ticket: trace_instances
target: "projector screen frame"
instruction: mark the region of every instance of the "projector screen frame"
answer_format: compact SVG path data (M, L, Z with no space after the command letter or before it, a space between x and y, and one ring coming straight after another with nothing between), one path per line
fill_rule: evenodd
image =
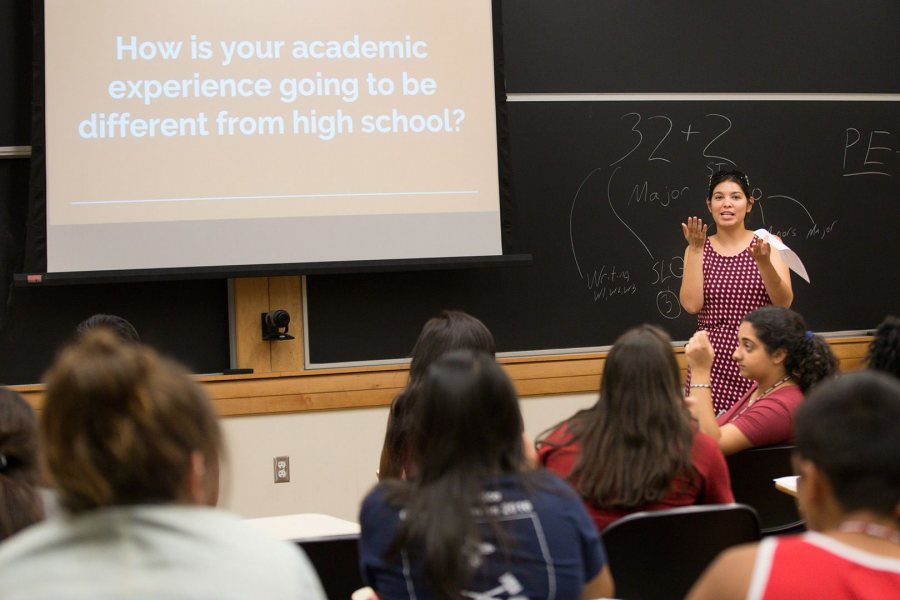
M64 271L47 271L47 205L44 62L44 0L34 0L34 92L32 96L32 143L31 182L28 201L29 218L26 234L26 252L23 271L14 275L15 286L158 281L294 275L457 269L526 265L532 263L530 254L512 253L515 247L513 226L515 207L513 202L504 70L503 66L502 19L501 0L491 0L493 43L494 111L497 142L496 146L501 254L486 256L447 256L393 259L221 265L149 268Z

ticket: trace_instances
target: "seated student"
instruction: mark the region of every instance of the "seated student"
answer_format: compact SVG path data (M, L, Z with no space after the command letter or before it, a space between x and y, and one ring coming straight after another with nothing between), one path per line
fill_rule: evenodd
M884 372L894 376L900 378L900 318L893 316L887 316L879 326L867 351L867 364L868 368Z
M89 331L99 328L104 328L108 329L118 336L122 341L140 343L141 339L135 327L127 320L120 316L108 314L99 313L91 316L83 321L77 326L75 336L78 337L82 336Z
M820 600L858 598L884 599L900 597L900 382L882 373L858 372L818 386L796 413L796 443L795 468L798 475L798 503L811 531L798 536L768 537L760 543L737 547L724 552L697 582L689 597L693 600L743 598L787 599L814 598Z
M728 470L721 452L712 438L696 430L682 396L679 370L668 334L655 326L643 325L630 330L617 339L607 358L602 377L600 398L593 407L580 411L538 438L538 459L546 468L569 480L582 497L597 527L601 531L618 518L630 513L703 503L733 503Z
M218 493L219 458L222 451L222 438L214 409L201 388L177 366L141 345L124 343L107 331L89 332L61 353L47 375L46 400L40 422L41 443L49 472L67 515L29 527L0 546L0 595L6 600L114 598L194 599L207 598L325 599L313 568L296 546L269 538L235 516L213 509Z
M532 470L523 465L522 419L512 383L488 354L458 351L443 356L429 368L420 383L420 392L410 418L410 458L415 474L410 480L389 479L381 482L364 500L361 510L360 563L364 581L382 598L533 598L584 599L612 595L612 581L599 536L579 500L566 485L547 472Z
M379 479L405 477L408 464L408 415L413 411L416 399L415 394L429 366L446 352L457 350L469 350L495 354L495 344L492 334L480 320L461 311L445 310L425 323L413 348L408 383L404 389L391 404L378 473Z
M696 332L685 347L685 354L692 373L691 390L692 410L700 425L700 429L717 439L723 454L730 455L751 447L792 442L793 415L808 390L815 384L836 373L838 361L827 342L821 337L808 330L805 322L799 314L787 308L773 306L759 309L748 314L738 329L738 345L731 358L739 365L742 376L754 382L749 391L729 409L717 416L713 412L710 382L710 374L713 363L713 350L705 331Z
M28 526L40 521L44 515L43 505L38 490L39 480L37 430L36 416L28 403L18 394L10 390L0 389L0 542Z

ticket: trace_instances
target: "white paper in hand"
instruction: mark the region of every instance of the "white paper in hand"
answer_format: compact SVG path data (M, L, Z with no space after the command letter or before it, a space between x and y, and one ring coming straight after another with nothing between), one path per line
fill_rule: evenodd
M759 229L753 232L757 237L768 242L771 247L779 251L782 259L789 268L796 273L808 283L811 283L806 269L798 255L785 244L765 229Z

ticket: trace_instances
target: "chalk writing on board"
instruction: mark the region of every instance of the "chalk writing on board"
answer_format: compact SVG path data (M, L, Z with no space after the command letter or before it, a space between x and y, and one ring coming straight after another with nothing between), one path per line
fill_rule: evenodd
M707 176L721 169L739 168L737 160L740 151L729 138L737 135L738 127L729 115L719 112L706 112L689 118L629 111L608 124L625 144L608 149L611 160L606 167L591 168L579 183L571 202L569 213L569 234L570 248L577 272L593 302L619 300L635 295L654 297L657 310L665 319L676 319L684 314L678 296L683 270L683 258L673 253L672 239L651 232L658 231L658 225L648 226L652 222L671 218L682 211L693 211L696 169L705 167ZM809 208L818 206L796 193L770 193L761 187L752 188L750 195L763 227L790 244L823 240L837 231L839 221L822 219ZM873 169L886 162L892 138L883 130L862 131L850 128L845 132L843 174L847 174L860 165ZM642 260L624 250L629 240L636 241L646 257ZM614 224L611 232L603 223ZM593 235L600 231L606 232L605 236ZM705 185L699 195L706 196ZM621 236L613 231L620 226Z
M658 292L656 302L657 308L662 316L669 319L675 319L683 313L678 295L669 289Z
M892 177L892 164L896 170L899 150L890 131L882 130L874 130L862 131L854 127L847 127L845 131L843 153L843 177L859 176L883 176Z

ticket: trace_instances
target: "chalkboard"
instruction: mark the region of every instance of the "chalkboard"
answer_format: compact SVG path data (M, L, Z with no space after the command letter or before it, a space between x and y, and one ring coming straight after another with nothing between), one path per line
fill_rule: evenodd
M0 385L39 383L43 372L51 363L57 348L71 337L78 323L95 313L112 313L126 318L135 326L144 342L181 362L195 373L221 372L230 367L228 331L227 290L225 280L206 280L202 281L59 286L55 287L14 288L0 336Z
M896 231L900 216L900 140L896 102L746 102L587 102L510 104L518 230L525 246L516 250L534 254L533 266L492 271L317 277L308 279L307 304L311 362L325 363L398 357L407 354L423 321L444 307L464 308L483 319L496 335L501 352L594 347L610 344L626 327L646 321L663 325L677 339L686 339L694 328L696 318L682 312L677 299L685 243L679 225L688 215L703 215L708 173L723 166L748 171L756 203L749 226L770 228L801 256L813 281L810 285L794 276L795 306L818 332L871 329L888 313L900 309L900 256Z
M509 93L568 93L751 92L900 93L900 45L897 33L900 20L900 3L893 0L758 0L751 3L741 0L720 0L705 2L665 2L656 0L505 0L503 4L504 45L507 57L506 86Z

